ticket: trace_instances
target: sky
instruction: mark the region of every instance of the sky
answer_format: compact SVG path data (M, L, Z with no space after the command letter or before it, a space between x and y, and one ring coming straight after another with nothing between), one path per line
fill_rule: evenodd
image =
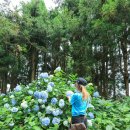
M31 0L0 0L0 3L3 3L5 1L11 1L10 5L10 9L13 9L13 7L19 6L20 2L22 1L27 2ZM47 8L47 9L54 8L56 6L54 2L51 0L44 0L45 4Z

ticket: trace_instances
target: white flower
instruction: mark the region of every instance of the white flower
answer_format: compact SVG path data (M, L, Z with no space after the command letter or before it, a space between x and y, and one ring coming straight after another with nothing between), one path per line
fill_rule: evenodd
M87 122L88 126L92 126L92 120L87 120Z
M11 94L10 98L14 98L16 96L12 95Z
M60 98L59 103L60 108L63 108L65 104L63 99L61 99Z
M7 102L5 105L4 103L4 107L8 109L10 108L10 106Z
M43 102L43 100L42 99L38 99L38 101L41 105Z
M46 108L46 112L47 114L51 114L52 113L54 109L50 106L47 106Z
M66 119L63 123L64 126L68 126L68 124L69 124L67 120Z
M48 79L44 79L44 81L46 84L49 80Z
M73 89L75 86L75 84L70 84L70 85Z
M29 95L33 95L33 91L31 90L29 90L28 93Z
M93 83L90 83L86 86L93 86Z
M70 84L71 82L72 81L68 81L67 84Z
M33 99L31 99L32 104L35 100Z
M52 88L49 84L47 87L47 92L52 92Z
M21 107L25 109L28 107L27 101L24 101L21 103Z
M51 79L55 76L51 75L50 74L49 79Z
M45 108L45 107L44 103L41 107L41 108Z
M10 122L9 125L10 127L14 126L14 122Z
M58 72L61 71L61 67L57 67L54 71L54 72Z
M40 112L38 112L38 117L41 117L42 115L42 113Z

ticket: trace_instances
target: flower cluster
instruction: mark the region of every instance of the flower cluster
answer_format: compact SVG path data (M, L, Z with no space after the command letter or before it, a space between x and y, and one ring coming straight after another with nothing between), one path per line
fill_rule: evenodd
M42 92L36 91L34 93L34 97L36 97L38 99L47 99L48 97L48 93L45 91L40 91Z
M55 105L57 102L58 101L57 98L52 98L51 100L51 104Z
M74 93L71 91L67 91L66 94L67 97L71 97Z
M14 107L11 109L11 112L15 113L18 112L18 108Z
M24 101L21 103L21 107L25 109L28 107L27 101Z
M48 76L49 76L47 72L43 72L45 73L41 73L39 76L39 78L44 79L44 78L48 78Z
M93 93L93 96L97 98L100 96L98 91L97 91Z
M60 99L59 102L59 107L62 108L65 106L65 103L63 99Z
M41 124L44 126L48 126L50 123L50 119L47 117L43 118L40 118Z
M53 124L56 125L54 124L59 124L60 122L60 118L58 118L54 117L52 121Z
M94 119L94 114L91 112L89 112L88 115L90 118L90 119Z
M18 92L22 90L22 87L19 85L18 85L13 89L17 92Z

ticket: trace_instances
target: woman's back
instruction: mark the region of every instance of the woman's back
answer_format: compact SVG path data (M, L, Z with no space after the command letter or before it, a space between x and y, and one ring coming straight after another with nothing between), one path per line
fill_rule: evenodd
M86 115L87 103L87 101L82 99L82 93L79 92L79 93L72 94L74 95L72 96L70 102L72 106L72 116Z

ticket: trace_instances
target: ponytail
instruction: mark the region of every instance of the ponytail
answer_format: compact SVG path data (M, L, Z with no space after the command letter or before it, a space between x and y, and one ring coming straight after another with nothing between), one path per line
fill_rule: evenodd
M85 88L84 86L80 85L82 94L83 101L84 100L88 99L89 95L89 94Z

